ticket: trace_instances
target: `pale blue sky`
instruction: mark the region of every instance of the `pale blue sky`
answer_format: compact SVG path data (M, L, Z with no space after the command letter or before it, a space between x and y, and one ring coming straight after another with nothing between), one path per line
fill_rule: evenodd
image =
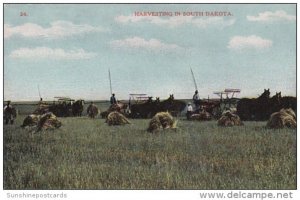
M190 70L192 66L196 78L201 98L214 97L213 92L223 90L227 88L238 88L242 90L240 97L250 96L255 97L262 92L264 88L270 88L272 94L279 91L284 95L296 95L296 4L290 4L178 4L117 4L79 4L75 5L51 4L47 5L37 4L21 4L15 5L9 4L4 7L4 99L16 101L25 100L38 100L39 96L37 86L39 85L44 100L53 100L53 96L68 96L72 98L94 99L108 99L110 95L108 75L108 68L111 72L113 91L119 99L128 99L128 93L144 93L156 97L167 98L172 92L176 98L191 98L195 90ZM230 12L234 16L216 17L144 17L132 16L137 11L197 12L216 11L223 11ZM20 12L26 12L27 16L20 16Z

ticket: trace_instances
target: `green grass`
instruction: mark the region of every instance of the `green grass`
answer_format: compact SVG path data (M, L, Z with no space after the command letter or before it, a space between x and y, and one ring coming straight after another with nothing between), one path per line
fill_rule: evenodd
M224 128L218 127L216 121L206 122L193 122L182 120L178 121L178 131L166 130L157 134L150 134L145 131L150 120L131 120L133 125L110 127L105 124L103 119L92 120L85 117L77 118L60 118L64 126L57 130L37 133L19 128L25 116L19 116L15 125L4 125L4 189L296 189L296 130L285 129L277 130L271 130L264 128L266 122L245 122L245 126Z

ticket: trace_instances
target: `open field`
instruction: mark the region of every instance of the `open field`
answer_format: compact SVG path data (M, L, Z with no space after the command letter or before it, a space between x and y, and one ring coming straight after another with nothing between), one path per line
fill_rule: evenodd
M167 130L156 134L150 134L145 131L150 120L131 120L132 125L110 127L104 123L104 119L89 119L85 117L75 118L60 118L63 124L59 130L36 133L20 128L25 115L19 115L15 125L4 125L4 189L296 189L296 130L287 129L271 130L264 128L266 122L245 122L245 126L224 128L217 126L216 121L204 122L192 122L179 119L177 132Z

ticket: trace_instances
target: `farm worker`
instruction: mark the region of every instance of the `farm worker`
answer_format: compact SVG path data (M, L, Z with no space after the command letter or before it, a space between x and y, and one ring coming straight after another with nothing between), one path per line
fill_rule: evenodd
M13 120L13 113L14 115L13 111L13 107L9 104L12 102L8 101L7 102L7 103L3 110L4 110L5 125L6 123L7 125L10 121L12 125L14 121Z
M115 99L115 94L113 93L110 99L111 106L112 105L117 104L116 97Z
M11 101L7 101L7 104L5 105L3 110L4 110L9 107L11 107L10 102Z
M92 111L93 106L94 108L94 103L92 100L91 102L87 109L87 114L90 115Z
M193 112L193 108L191 104L192 103L188 103L186 117L187 115L187 119L190 120L190 118Z
M128 105L129 111L131 108L131 96L129 99Z
M38 105L42 105L44 102L43 103L43 98L40 98L40 100L38 104Z
M200 103L200 98L198 92L198 90L196 90L194 95L193 96L193 101L196 107L196 110L199 109Z

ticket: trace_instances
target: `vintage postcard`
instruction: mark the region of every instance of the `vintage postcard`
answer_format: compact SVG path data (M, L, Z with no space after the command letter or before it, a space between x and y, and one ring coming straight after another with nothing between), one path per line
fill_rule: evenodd
M192 190L297 190L296 127L297 102L296 91L296 4L8 4L3 4L4 15L3 24L4 57L3 68L4 89L3 110L3 190ZM15 198L12 193L9 198Z

